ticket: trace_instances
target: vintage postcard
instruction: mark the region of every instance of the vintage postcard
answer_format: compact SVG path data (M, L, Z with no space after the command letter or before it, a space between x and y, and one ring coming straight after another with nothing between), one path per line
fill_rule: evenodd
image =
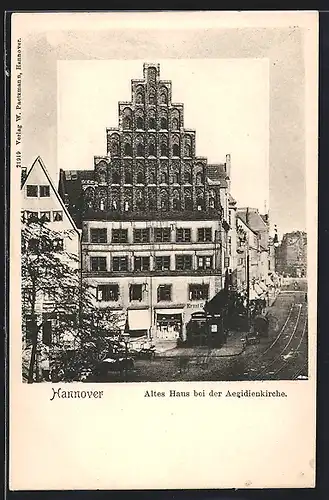
M18 13L11 16L11 119L10 416L10 486L12 490L114 489L307 488L315 485L315 445L316 331L318 16L315 12L280 12Z

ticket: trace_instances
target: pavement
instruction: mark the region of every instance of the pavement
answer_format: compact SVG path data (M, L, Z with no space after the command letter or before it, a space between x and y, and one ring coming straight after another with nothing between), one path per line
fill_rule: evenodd
M201 356L212 356L217 357L236 356L242 354L244 351L242 340L245 336L247 332L234 332L230 331L228 335L226 343L220 348L212 348L210 351L208 347L176 347L176 341L155 341L154 343L157 357L180 357L184 356L188 357Z

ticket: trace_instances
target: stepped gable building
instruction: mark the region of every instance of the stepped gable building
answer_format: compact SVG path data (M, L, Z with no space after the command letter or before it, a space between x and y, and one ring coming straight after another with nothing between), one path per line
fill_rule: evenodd
M119 126L107 129L107 155L94 157L94 169L90 171L60 171L59 191L75 222L83 231L82 265L85 277L98 284L98 297L99 303L126 311L131 336L145 334L164 339L174 339L185 334L185 325L191 313L199 308L222 288L228 226L227 217L227 192L229 187L230 155L222 165L209 165L206 158L196 156L196 131L184 127L184 104L172 102L172 81L160 79L160 66L153 64L143 64L143 78L131 82L132 100L118 103Z

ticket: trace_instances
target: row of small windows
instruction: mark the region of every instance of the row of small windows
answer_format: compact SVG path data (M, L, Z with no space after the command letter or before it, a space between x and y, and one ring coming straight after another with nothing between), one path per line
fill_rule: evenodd
M90 228L90 239L91 243L108 243L108 232L106 228ZM151 243L151 233L150 228L138 228L133 230L133 243ZM166 227L164 228L154 228L152 241L156 242L171 242L172 239L171 228ZM128 229L112 229L111 238L111 243L128 243ZM212 228L208 227L197 229L197 242L213 242L213 233ZM177 228L175 232L175 242L191 242L191 228Z
M137 104L144 104L145 102L145 93L143 88L140 87L136 89L135 96L135 100ZM159 92L159 103L163 105L169 104L168 103L168 92L167 88L163 87ZM156 105L157 100L156 96L157 96L155 88L150 88L147 96L147 100L148 104L152 105Z
M133 120L130 116L125 116L122 121L122 125L124 130L133 130ZM141 116L136 117L136 129L145 130L145 119ZM157 121L155 117L151 116L148 120L148 129L153 130L157 130ZM160 117L160 130L168 130L169 123L167 117ZM180 126L178 118L173 118L171 122L173 130L179 130Z
M144 144L138 143L136 147L136 156L140 157L149 156L157 156L157 147L155 143L149 143L148 149L148 153L145 149ZM133 148L131 142L125 142L123 149L123 155L129 157L133 157ZM169 148L167 142L161 142L159 151L161 157L169 157ZM179 144L173 144L172 149L172 156L178 157L181 155L180 146ZM192 157L192 146L187 146L183 153L184 157ZM112 150L111 152L114 157L119 155L119 147L116 143L112 146Z
M98 285L97 290L97 300L107 302L118 301L120 297L120 290L118 284L107 284L105 285ZM192 301L197 300L207 300L209 297L209 284L188 284L188 300ZM130 302L138 301L141 302L147 299L148 292L147 283L141 283L139 284L129 284L129 298ZM157 286L157 302L168 302L172 301L172 284L162 284Z
M152 270L159 271L167 271L171 270L171 255L166 255L164 256L156 256L153 262L153 270L151 267L151 261L149 256L142 256L144 257L135 256L133 260L133 269L129 269L128 261L128 256L116 256L112 257L112 263L111 267L114 272L119 271L123 272L128 271L148 271ZM180 271L193 270L193 256L190 254L181 254L175 256L175 266L174 270ZM102 256L94 256L90 258L90 270L95 272L100 271L108 271L107 266L107 258ZM197 261L196 270L202 270L213 269L213 258L212 254L207 256L198 256Z
M170 179L173 184L179 184L183 181L184 184L191 184L193 176L191 172L186 170L182 176L178 171L174 172L170 176L165 172L159 172L158 177L155 171L150 171L148 177L148 184L156 184L158 178L159 184L168 184ZM125 184L134 185L134 178L132 170L128 169L125 170L123 180ZM147 181L145 172L142 170L138 170L136 174L136 184L146 184L146 180ZM121 176L119 170L112 170L112 184L121 184ZM200 186L204 184L205 180L204 174L201 172L197 172L195 179L196 185ZM106 183L106 174L105 172L99 175L101 182Z
M161 137L159 141L160 143L159 149L157 149L157 142L155 136L149 136L148 141L148 147L146 150L145 141L143 135L139 134L136 138L136 152L137 156L156 156L158 150L161 156L168 157L169 153L169 146L167 137ZM183 148L182 152L180 147L181 141L178 135L174 135L172 138L172 147L171 151L174 156L180 156L181 152L184 157L192 157L193 152L192 143L192 138L189 136L185 136L183 144ZM110 152L113 157L117 157L120 156L120 138L118 134L111 135ZM132 138L128 135L123 137L123 155L131 157L133 156Z
M55 211L39 211L41 212L33 211L21 211L21 220L23 223L26 222L32 222L40 220L42 222L59 222L63 221L63 211L57 211L59 210Z
M33 185L31 184L26 186L26 196L28 197L32 197L36 198L40 197L49 197L50 195L50 186L48 185Z
M157 195L153 192L148 192L147 198L142 191L138 191L135 200L135 206L133 203L133 197L132 192L125 193L123 201L121 206L120 199L120 193L112 193L112 200L108 203L106 196L102 196L95 200L90 199L86 199L86 206L95 210L105 211L108 210L114 212L120 211L129 212L134 210L141 211L145 210L167 212L171 210L178 212L183 210L187 211L191 211L195 209L198 211L203 211L206 209L205 196L203 190L196 193L194 205L191 191L185 191L182 198L179 189L174 190L170 199L168 189L162 189L159 195L159 202L157 205ZM218 208L218 203L216 197L209 197L209 209L214 210Z

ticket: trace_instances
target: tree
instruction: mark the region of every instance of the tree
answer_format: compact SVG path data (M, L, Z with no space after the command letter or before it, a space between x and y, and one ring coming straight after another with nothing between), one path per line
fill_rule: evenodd
M38 368L36 364L38 354L48 359L62 372L62 379L67 380L77 377L84 368L93 366L111 347L119 331L119 315L110 309L99 309L95 303L95 287L82 281L78 256L69 253L64 249L63 240L74 236L74 230L67 230L60 232L50 229L47 221L36 217L22 221L21 239L22 243L21 270L22 284L22 321L25 327L23 333L23 343L25 347L23 355L23 373L26 364L26 380L30 383L38 380Z

